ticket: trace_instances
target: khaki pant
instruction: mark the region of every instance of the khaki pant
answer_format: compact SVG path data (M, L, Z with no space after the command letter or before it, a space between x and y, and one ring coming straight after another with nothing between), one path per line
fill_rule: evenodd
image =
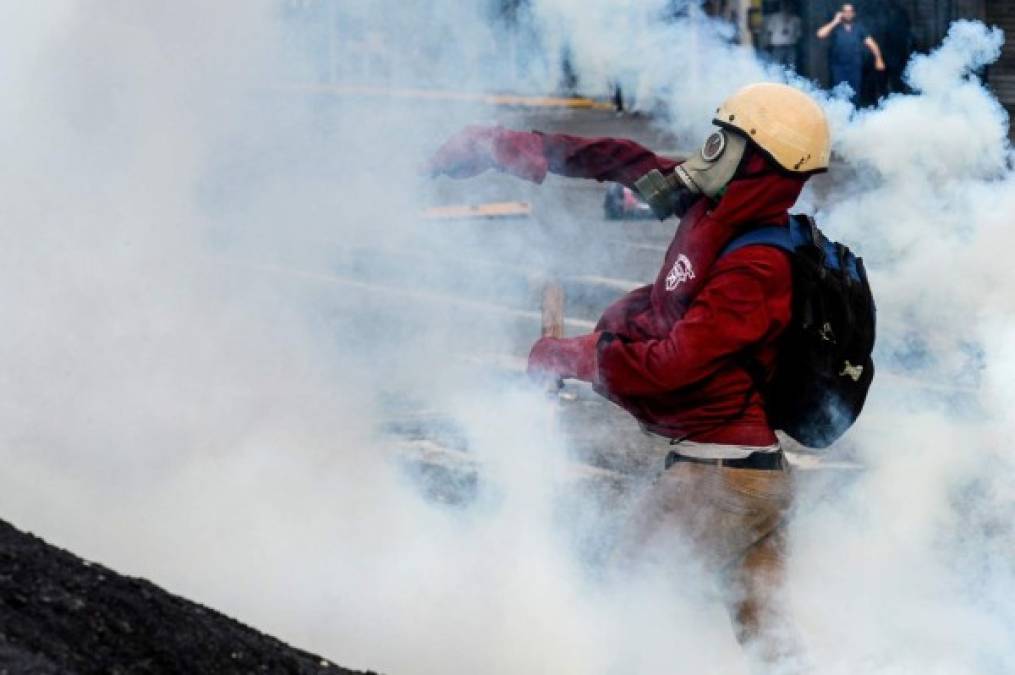
M638 502L621 546L622 558L631 561L668 539L676 538L691 546L707 568L718 573L738 640L758 650L760 656L767 662L783 662L797 652L791 629L778 606L776 595L782 580L785 544L782 524L792 500L793 482L791 472L786 465L780 471L731 468L681 461L676 463L660 475Z

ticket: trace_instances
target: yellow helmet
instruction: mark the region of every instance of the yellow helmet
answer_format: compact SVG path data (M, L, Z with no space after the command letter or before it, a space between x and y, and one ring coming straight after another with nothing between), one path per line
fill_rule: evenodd
M798 89L786 85L773 83L758 83L744 87L732 95L718 108L714 123L737 129L773 158L784 169L797 173L808 173L828 169L830 153L830 133L825 113L812 98Z

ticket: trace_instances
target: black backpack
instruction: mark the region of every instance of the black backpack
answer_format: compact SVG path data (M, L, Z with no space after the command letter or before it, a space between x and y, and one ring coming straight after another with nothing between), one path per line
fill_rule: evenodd
M732 241L721 253L726 254L749 245L763 244L777 247L791 253L793 270L793 298L791 322L781 340L774 376L768 382L755 361L744 364L761 390L770 424L805 446L824 449L840 437L853 423L861 412L874 375L872 355L875 339L875 305L863 262L844 245L827 239L809 216L792 215L788 227L766 227L753 230Z

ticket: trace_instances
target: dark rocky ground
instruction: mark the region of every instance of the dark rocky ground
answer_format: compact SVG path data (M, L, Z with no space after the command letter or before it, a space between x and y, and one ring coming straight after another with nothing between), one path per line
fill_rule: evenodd
M170 673L188 674L221 673L351 674L356 672L336 666L321 657L296 649L205 607L171 594L145 580L123 576L98 564L88 562L0 521L0 675L21 674L31 675L105 673L113 674Z

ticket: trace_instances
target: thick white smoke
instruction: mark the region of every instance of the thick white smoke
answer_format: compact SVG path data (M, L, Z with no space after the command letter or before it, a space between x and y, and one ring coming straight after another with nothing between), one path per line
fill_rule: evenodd
M539 243L503 228L482 231L417 222L412 213L442 196L445 183L420 183L415 167L459 125L501 116L477 104L423 104L374 95L368 86L433 87L457 91L549 91L561 81L558 54L568 51L582 89L603 91L618 80L641 107L661 111L675 136L689 147L704 133L716 103L743 83L781 76L729 41L731 29L697 16L660 20L673 3L652 0L621 11L611 3L534 0L511 27L492 19L492 9L458 3L319 2L309 14L272 2L79 3L70 0L0 9L0 77L9 92L0 106L3 147L0 287L7 318L0 340L0 366L10 399L0 414L0 516L126 572L143 575L347 665L392 672L740 672L746 666L711 587L694 570L662 570L620 582L603 580L575 551L574 540L609 542L609 522L584 501L562 516L561 495L572 491L566 443L542 397L478 375L460 354L519 352L526 338L510 317L432 297L442 283L476 297L504 290L482 275L449 280L418 262L426 254L503 257ZM1015 330L1007 249L1015 200L1005 113L972 73L997 56L1002 36L974 23L958 23L941 48L910 63L912 95L891 97L875 110L855 112L842 100L826 99L836 138L836 167L803 198L830 234L852 244L868 261L880 311L879 374L868 408L849 441L866 470L809 480L793 522L789 600L820 673L1002 673L1014 670L1015 554L1011 404L1015 401ZM392 391L450 413L490 481L468 509L444 509L422 498L390 455L376 428L404 416ZM552 179L537 193L562 227L579 227ZM534 196L529 187L491 179L474 184L479 196ZM361 87L338 97L309 93L293 84L336 79ZM534 266L557 263L562 251L531 251Z
M567 46L584 90L605 92L612 83L619 83L626 94L628 104L641 109L667 113L669 126L679 135L704 136L718 102L730 92L747 84L772 77L755 57L753 50L735 43L735 29L732 23L705 15L698 2L683 0L649 0L620 7L607 0L532 0L532 13L546 43L561 48Z
M1004 36L977 23L957 22L939 50L912 59L906 75L916 94L889 98L875 110L861 112L836 128L837 152L852 168L853 179L834 186L815 204L828 229L868 254L879 302L881 379L857 435L857 445L869 469L842 500L822 501L798 519L795 605L815 626L848 625L848 639L815 632L814 645L828 672L1005 672L1015 665L1007 636L1013 621L1011 555L1015 547L1009 522L1013 506L1011 452L1002 439L1010 432L1010 394L1001 383L1010 381L1010 302L1004 289L1013 282L1003 251L1011 239L1009 216L1015 198L1006 113L972 73L998 57Z

